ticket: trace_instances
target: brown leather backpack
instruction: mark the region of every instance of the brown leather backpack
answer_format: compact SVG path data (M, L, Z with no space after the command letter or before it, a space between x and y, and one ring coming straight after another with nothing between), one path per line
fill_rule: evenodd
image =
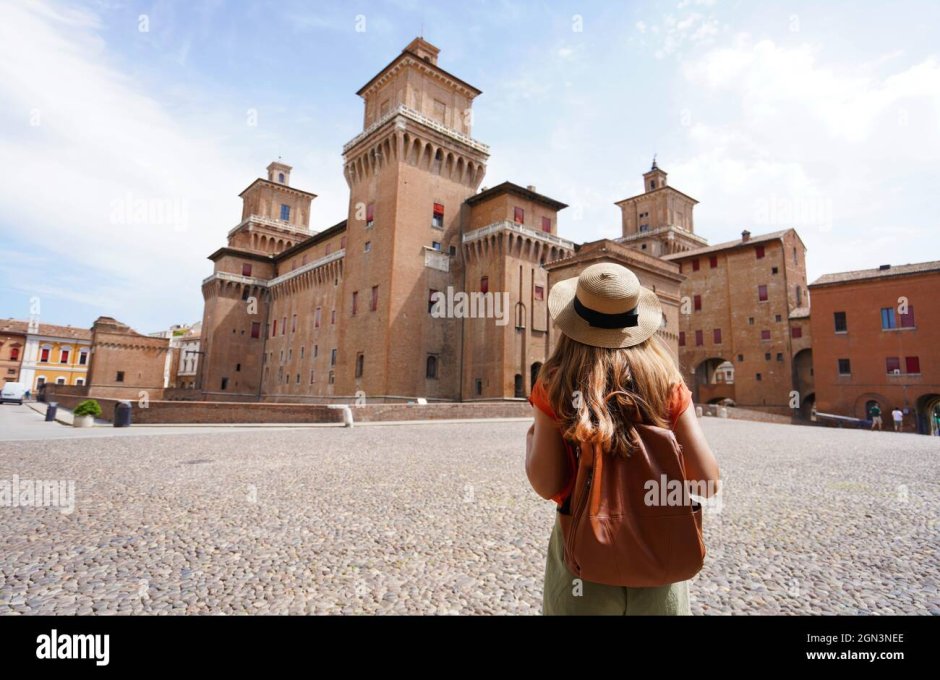
M690 499L687 493L685 464L681 448L671 430L644 424L634 424L636 448L627 456L601 451L599 445L587 444L574 448L578 463L575 485L567 500L558 510L564 538L564 556L567 567L573 574L587 581L616 586L639 587L655 587L689 579L702 569L706 552L703 539L702 506ZM676 493L664 494L658 492L671 489Z

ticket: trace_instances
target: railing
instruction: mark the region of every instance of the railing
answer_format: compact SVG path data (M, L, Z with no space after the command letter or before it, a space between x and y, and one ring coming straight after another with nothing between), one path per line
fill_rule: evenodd
M232 235L246 224L250 223L254 223L275 228L286 232L293 235L301 235L307 237L312 236L318 233L307 228L292 224L286 221L274 219L258 215L250 215L234 227L228 232L228 236Z
M819 412L818 411L811 415L811 420L819 421L830 421L840 427L857 427L855 428L871 427L872 422L868 420L834 414Z
M381 117L343 146L343 154L392 119L399 115L427 126L482 153L489 154L489 146L477 141L466 135L448 127L403 104L399 105Z
M642 231L635 234L619 237L615 241L621 243L640 239L673 231L681 231L684 237L690 238L701 243L704 246L708 244L706 239L681 227L675 226L667 226L648 231Z
M226 272L216 272L202 280L203 285L213 280L231 281L232 282L256 286L265 287L269 284L267 280L255 277L248 277Z
M574 250L574 243L552 234L531 229L509 220L497 222L467 233L463 235L462 242L467 243L483 238L490 234L505 230L546 242L571 250Z
M340 249L330 254L301 266L287 273L270 280L267 286L273 287L289 280L304 273L325 265L333 261L343 258L345 254L345 249Z

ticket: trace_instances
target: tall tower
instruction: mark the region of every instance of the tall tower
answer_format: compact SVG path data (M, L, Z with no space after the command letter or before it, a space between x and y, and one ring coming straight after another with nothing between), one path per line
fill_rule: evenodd
M198 388L216 398L244 399L261 397L264 343L268 333L270 298L268 282L277 276L275 256L312 236L309 225L311 203L316 195L289 186L291 167L276 160L267 167L267 179L257 178L240 195L243 200L242 220L228 233L228 244L208 257L214 264L214 272L202 282L204 301L202 358L199 362Z
M668 185L666 172L659 168L654 157L650 170L643 174L644 193L619 201L615 204L621 209L623 235L618 241L651 255L660 256L687 251L707 245L706 240L694 234L693 219L693 210L698 201Z
M457 399L460 395L461 320L441 319L429 315L429 297L432 290L463 289L463 267L460 243L465 200L474 194L484 175L490 148L471 137L471 105L481 91L438 66L438 48L418 37L356 93L364 100L363 131L343 146L344 172L350 191L342 301L337 307L341 316L336 393L382 396L413 395ZM375 300L376 312L350 314L354 297L359 309Z

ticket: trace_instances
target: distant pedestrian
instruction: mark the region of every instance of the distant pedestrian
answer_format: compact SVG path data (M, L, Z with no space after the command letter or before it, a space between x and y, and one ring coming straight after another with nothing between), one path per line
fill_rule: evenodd
M940 437L940 407L938 409L934 411L934 417L936 433Z
M896 432L902 431L901 430L903 418L903 413L898 407L894 407L896 408L892 411L892 415L894 424L894 428Z
M882 419L880 407L876 401L869 409L869 416L872 421L872 430L878 429L880 432L882 428Z
M27 389L24 394L24 398L28 401L30 398L30 394L31 394L29 389Z

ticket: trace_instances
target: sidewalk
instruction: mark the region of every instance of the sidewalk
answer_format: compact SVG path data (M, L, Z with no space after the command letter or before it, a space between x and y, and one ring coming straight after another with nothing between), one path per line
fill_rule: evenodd
M74 418L71 410L59 405L56 414L56 422L71 427L74 423ZM42 402L32 401L24 402L24 404L41 415L45 417L48 407L47 403ZM95 419L94 423L94 427L110 427L112 423L99 419Z

